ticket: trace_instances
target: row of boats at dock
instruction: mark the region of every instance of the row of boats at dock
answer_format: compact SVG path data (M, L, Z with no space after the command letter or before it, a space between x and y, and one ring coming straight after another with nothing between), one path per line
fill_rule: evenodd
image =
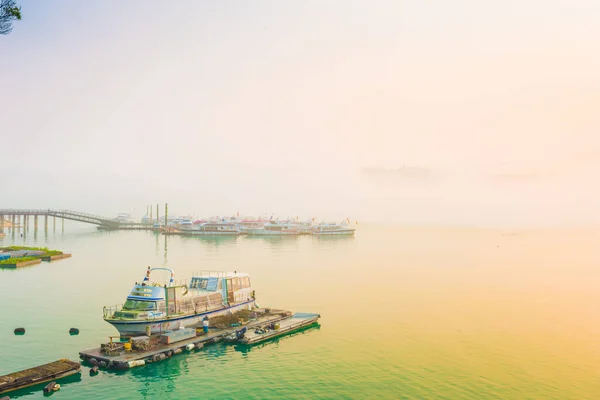
M245 235L268 236L297 235L351 235L355 234L355 228L351 227L349 219L336 223L318 221L314 218L307 221L301 221L297 219L290 219L282 220L270 218L238 218L240 217L201 219L193 220L189 218L176 218L168 219L166 227L163 220L153 220L147 216L142 219L142 224L152 224L155 231L171 234L178 234L192 236L228 236Z

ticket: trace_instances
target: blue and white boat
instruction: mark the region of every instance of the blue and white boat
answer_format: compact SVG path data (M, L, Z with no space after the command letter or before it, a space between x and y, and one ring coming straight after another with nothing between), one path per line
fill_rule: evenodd
M174 283L173 272L170 268L148 268L143 281L134 285L124 304L115 306L105 307L103 311L104 320L114 326L123 337L154 334L183 327L196 326L205 316L212 317L255 307L255 293L251 286L249 274L234 272L203 272L193 275L189 282ZM151 281L151 272L158 270L168 271L171 275L168 282Z

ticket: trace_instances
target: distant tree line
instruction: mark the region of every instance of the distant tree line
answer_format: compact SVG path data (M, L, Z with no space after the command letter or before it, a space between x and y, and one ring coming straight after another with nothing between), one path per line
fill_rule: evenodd
M21 7L17 5L16 0L0 0L0 34L6 35L12 31L12 22L15 20L21 20Z

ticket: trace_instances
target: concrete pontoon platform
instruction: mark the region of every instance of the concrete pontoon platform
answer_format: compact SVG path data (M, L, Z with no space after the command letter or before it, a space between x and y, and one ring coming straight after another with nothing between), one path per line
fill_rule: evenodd
M320 314L302 313L296 313L289 318L284 319L276 323L274 329L266 329L265 324L261 324L261 329L248 329L243 338L237 341L243 344L250 345L258 343L293 332L300 329L316 323L320 317ZM274 325L272 323L266 325Z
M292 313L288 311L278 310L271 309L269 312L261 312L255 321L249 321L242 326L229 327L224 329L210 329L209 334L204 334L170 344L160 343L159 338L160 335L153 335L150 339L150 345L147 350L135 350L127 351L123 348L113 351L111 356L102 348L105 346L79 352L80 359L93 365L97 365L102 368L125 369L163 360L176 354L201 348L205 345L219 342L228 336L245 326L249 331L255 327L267 325L282 321L292 317Z
M0 377L0 394L47 382L75 374L80 372L81 363L66 359L62 359L57 361L6 375Z

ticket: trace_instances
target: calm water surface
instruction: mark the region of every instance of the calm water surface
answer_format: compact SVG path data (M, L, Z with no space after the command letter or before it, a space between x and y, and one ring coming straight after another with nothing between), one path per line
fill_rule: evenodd
M87 368L51 396L68 399L103 398L109 399L276 398L504 399L600 399L600 233L589 230L508 232L470 229L415 229L359 225L354 238L226 238L214 239L166 237L147 232L99 232L88 226L66 223L65 231L29 233L25 238L8 233L0 245L20 244L46 246L72 253L73 258L16 270L0 270L0 290L3 305L0 311L0 375L65 357L77 360L79 351L97 346L117 331L102 320L102 306L122 303L134 282L142 280L147 265L173 267L177 278L185 279L198 270L236 270L250 273L260 305L322 314L319 327L251 348L216 345L190 355L182 355L163 362L120 373L104 372L90 378ZM10 398L43 398L40 388L12 393ZM28 330L25 336L13 336L13 328L24 326ZM70 327L80 328L78 337L67 334Z

